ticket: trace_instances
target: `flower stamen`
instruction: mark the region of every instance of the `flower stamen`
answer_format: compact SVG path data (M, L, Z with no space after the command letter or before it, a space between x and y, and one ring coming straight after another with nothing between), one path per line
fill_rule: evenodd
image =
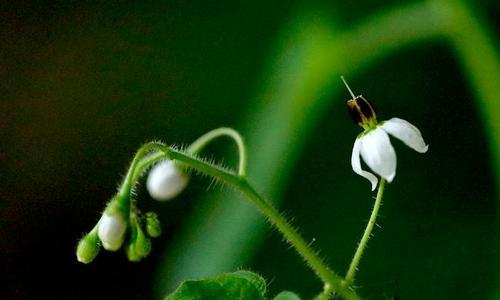
M375 111L372 104L365 98L361 95L355 96L355 95L345 80L343 76L340 77L351 95L352 99L347 101L347 105L349 113L354 121L366 131L370 130L375 128L377 124L376 115Z

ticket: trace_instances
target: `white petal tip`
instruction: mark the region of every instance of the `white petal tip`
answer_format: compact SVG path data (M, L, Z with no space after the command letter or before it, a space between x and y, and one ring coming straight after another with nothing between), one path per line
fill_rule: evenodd
M396 173L395 172L386 177L385 178L388 183L391 183L395 177Z
M421 133L417 127L406 121L402 119L397 118L393 118L383 123L382 127L386 132L401 140L404 143L411 148L420 153L425 153L428 149L428 145L426 145Z
M422 147L421 148L416 150L417 152L422 153L426 153L428 151L429 145L426 145Z

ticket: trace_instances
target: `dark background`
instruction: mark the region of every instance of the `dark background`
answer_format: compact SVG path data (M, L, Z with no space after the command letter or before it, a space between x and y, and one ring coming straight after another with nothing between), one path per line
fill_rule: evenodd
M135 150L144 142L155 139L176 143L188 143L208 130L224 125L251 131L252 125L244 122L257 105L252 102L276 52L276 40L295 14L308 7L317 7L335 19L337 28L346 28L368 16L392 7L397 1L275 1L232 2L228 1L171 1L142 3L46 2L23 1L0 5L0 92L0 299L140 299L159 298L162 256L186 226L184 220L210 190L206 179L194 178L184 195L169 203L155 203L142 191L141 203L160 212L164 235L154 242L152 255L141 263L129 263L122 253L101 252L93 264L79 265L74 254L77 240L95 224L107 200L111 197ZM358 279L361 294L372 300L398 295L401 299L486 299L496 286L497 255L497 198L493 164L486 129L464 73L445 41L437 39L404 49L371 65L349 80L352 87L376 103L381 121L398 115L419 127L431 149L423 156L394 141L398 157L398 176L388 187L377 230L362 261ZM359 129L349 120L344 107L348 94L329 96L331 104L317 123L289 175L282 207L307 239L316 238L315 245L335 270L346 270L372 205L367 181L351 172L349 161L352 144ZM235 263L258 272L270 280L270 295L288 288L309 299L322 288L320 283L275 231L267 230L262 245L252 247L242 244L238 251L249 251L247 261ZM498 1L475 1L473 7L488 26L498 29L499 9ZM221 157L232 145L222 142L209 148L208 156ZM223 160L229 165L235 161L232 154ZM332 86L342 82L332 79Z

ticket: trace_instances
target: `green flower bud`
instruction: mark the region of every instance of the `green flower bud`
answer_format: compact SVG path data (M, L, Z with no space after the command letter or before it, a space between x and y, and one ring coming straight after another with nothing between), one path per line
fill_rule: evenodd
M100 250L99 240L95 231L93 231L83 237L78 243L76 252L77 260L82 263L87 264L93 261L98 254Z
M130 261L137 262L148 256L151 251L151 242L142 229L138 223L132 230L131 235L130 243L126 249L127 256Z
M146 228L147 234L151 237L155 238L160 236L161 234L161 227L160 222L156 213L152 212L148 212L147 214L146 212Z

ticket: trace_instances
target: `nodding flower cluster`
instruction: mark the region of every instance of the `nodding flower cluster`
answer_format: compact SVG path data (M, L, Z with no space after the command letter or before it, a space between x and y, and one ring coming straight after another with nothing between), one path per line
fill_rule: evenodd
M86 263L93 261L99 252L101 246L108 251L117 251L126 243L125 251L130 261L139 261L148 255L151 250L151 242L150 238L155 238L161 235L161 230L160 223L155 212L149 212L142 214L136 206L135 201L130 194L123 195L120 191L108 204L101 217L93 229L80 240L78 244L76 254L79 262ZM172 199L181 193L187 185L189 178L187 174L171 160L164 160L154 166L149 175L147 181L147 190L152 198L161 201Z
M428 148L418 128L403 119L395 118L381 122L377 122L376 115L372 105L367 99L360 95L356 97L342 76L343 81L353 98L347 101L348 111L355 122L365 130L356 138L353 148L351 159L352 168L355 173L369 180L374 191L377 186L378 179L375 175L362 169L360 159L360 155L371 170L389 182L392 182L396 174L396 165L397 163L396 154L389 138L388 134L399 139L409 147L420 153L426 153Z

